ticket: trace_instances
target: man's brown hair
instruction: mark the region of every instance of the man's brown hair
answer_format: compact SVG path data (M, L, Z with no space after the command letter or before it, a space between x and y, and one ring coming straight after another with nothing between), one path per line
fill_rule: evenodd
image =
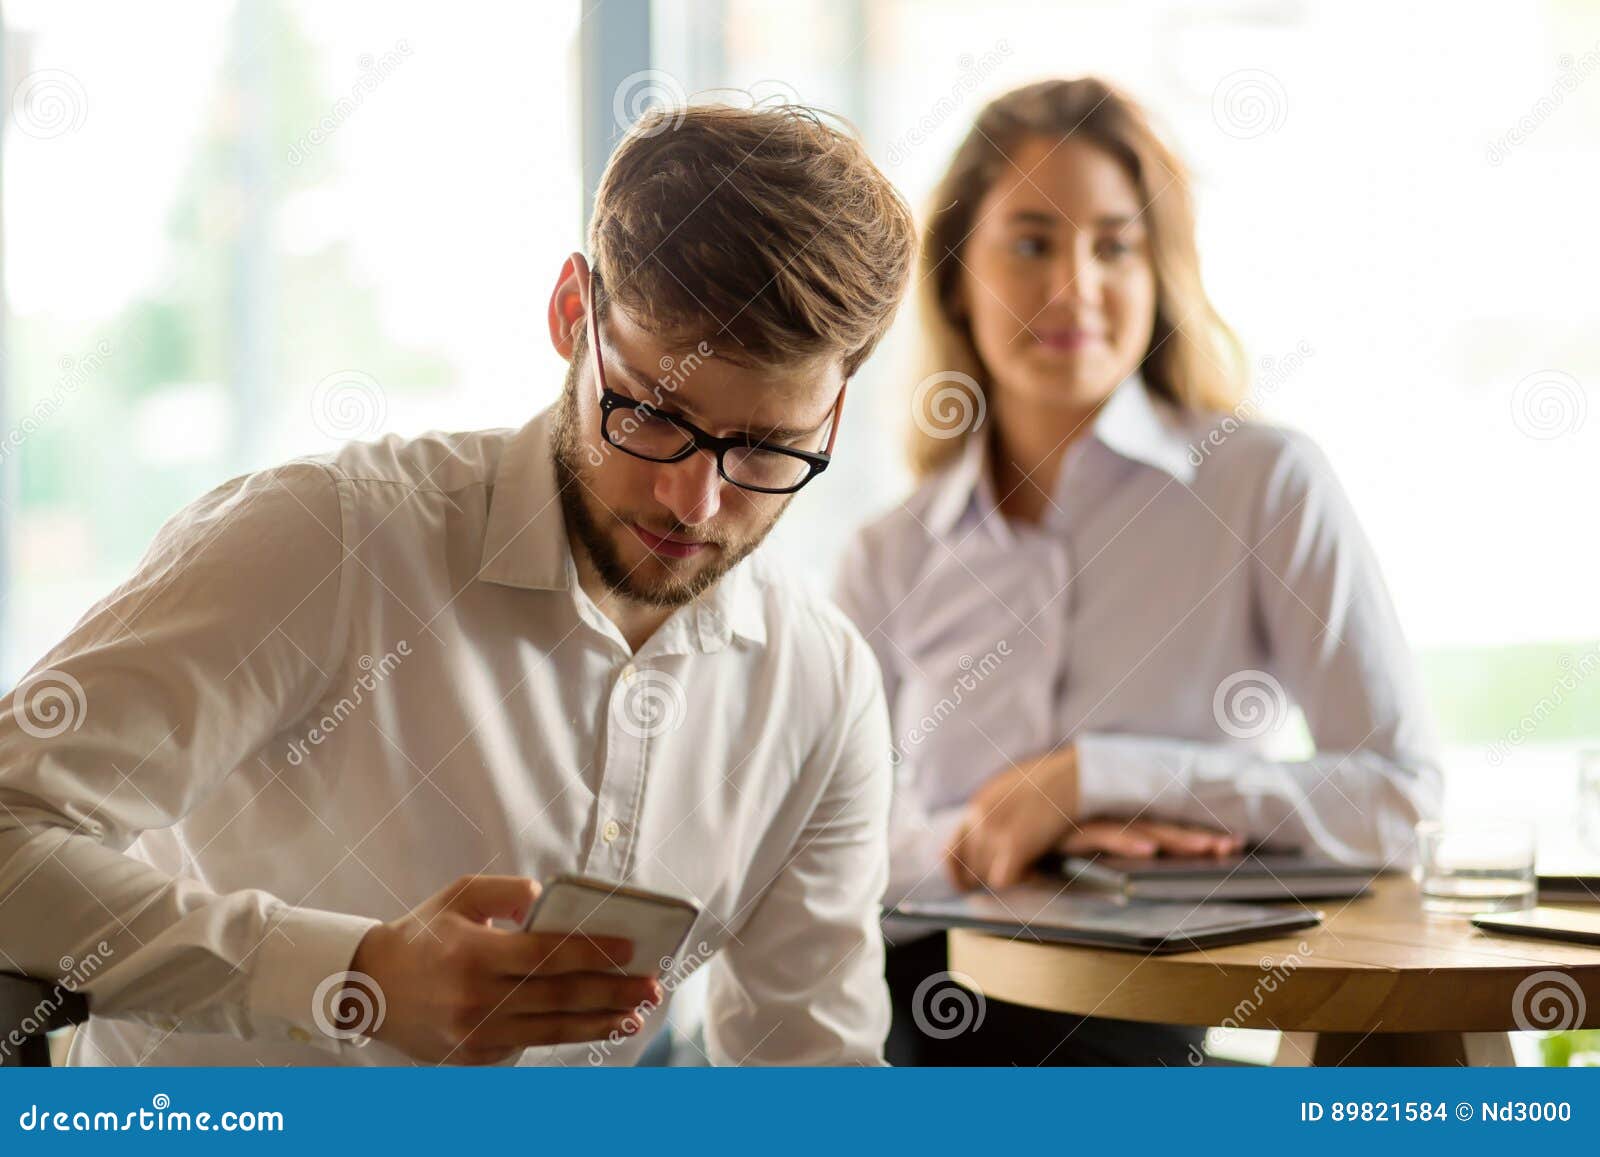
M725 105L692 105L686 108L651 110L634 125L612 155L599 187L589 232L591 262L600 279L596 309L614 302L638 323L661 335L709 342L720 356L756 365L842 354L846 378L852 375L885 333L908 283L915 250L915 230L908 207L853 134L814 109L798 105L741 108Z

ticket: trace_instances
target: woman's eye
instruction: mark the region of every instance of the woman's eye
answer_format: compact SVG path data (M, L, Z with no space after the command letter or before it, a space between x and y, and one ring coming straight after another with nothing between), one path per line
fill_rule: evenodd
M1020 237L1013 241L1012 246L1013 253L1019 256L1032 258L1042 256L1047 248L1047 243L1044 239L1036 237Z
M1122 239L1104 239L1100 244L1100 253L1103 258L1118 258L1133 253L1133 246Z

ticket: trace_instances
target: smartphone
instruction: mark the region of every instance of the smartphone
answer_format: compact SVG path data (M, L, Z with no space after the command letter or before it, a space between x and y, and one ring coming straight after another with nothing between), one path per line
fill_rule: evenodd
M623 937L632 940L635 949L628 963L615 969L623 975L661 977L673 968L677 955L700 911L697 904L687 899L598 878L562 875L546 883L523 928L530 931Z
M1491 914L1487 913L1472 917L1471 924L1486 931L1591 944L1600 944L1600 913L1550 907L1535 907L1527 910Z

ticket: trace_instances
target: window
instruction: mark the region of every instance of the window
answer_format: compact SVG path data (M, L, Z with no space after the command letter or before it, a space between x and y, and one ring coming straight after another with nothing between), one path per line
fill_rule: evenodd
M387 432L520 424L557 394L565 366L549 348L543 307L559 261L581 243L582 197L573 61L580 4L555 1L495 8L493 33L449 7L422 2L325 5L295 0L119 6L72 0L34 1L6 6L5 281L9 309L4 454L8 552L2 664L8 685L55 643L90 604L127 576L162 521L215 484L254 467Z
M1265 418L1307 430L1330 455L1379 553L1408 635L1419 651L1447 744L1451 807L1479 813L1526 808L1537 795L1550 849L1563 846L1571 825L1575 745L1600 746L1600 544L1588 507L1600 481L1600 347L1593 342L1600 221L1587 205L1600 181L1600 12L1565 4L1478 7L1439 36L1440 8L1385 10L1378 36L1372 10L1321 0L1295 4L1183 3L1127 5L887 0L869 4L724 2L713 54L704 36L671 34L704 18L695 5L657 0L659 65L689 91L723 85L757 89L781 76L801 100L834 108L861 127L874 154L919 210L982 102L1014 86L1051 75L1102 74L1145 103L1195 174L1203 260L1211 293L1257 363L1253 400ZM912 329L908 310L849 398L838 463L773 534L797 564L828 570L847 540L864 492L888 507L908 485L898 455L909 410Z

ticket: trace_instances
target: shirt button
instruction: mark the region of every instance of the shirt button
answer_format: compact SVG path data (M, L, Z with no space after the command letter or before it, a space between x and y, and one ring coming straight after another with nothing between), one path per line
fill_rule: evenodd
M299 1043L306 1043L310 1042L311 1038L310 1034L305 1030L297 1025L289 1029L287 1034L290 1039Z
M615 841L620 834L621 830L619 823L615 820L611 820L606 822L602 830L602 838L607 844Z
M630 663L623 667L621 673L621 677L624 683L632 683L636 675L636 667Z

